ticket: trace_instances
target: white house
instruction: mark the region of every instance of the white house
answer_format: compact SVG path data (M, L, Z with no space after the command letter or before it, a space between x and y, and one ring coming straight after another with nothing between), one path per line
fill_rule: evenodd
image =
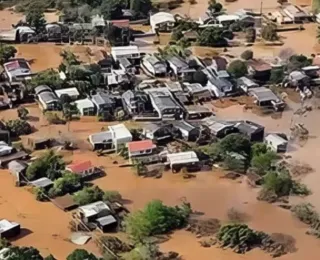
M59 99L62 95L67 95L73 100L77 100L80 94L78 90L76 89L78 88L73 87L71 88L67 88L63 89L55 90L55 93Z
M235 22L240 20L240 19L238 15L228 15L225 14L217 16L217 18L216 18L219 24L226 25L228 25Z
M95 106L91 100L87 98L86 99L78 100L74 102L76 105L79 111L82 116L91 116L95 115Z
M111 54L114 60L116 61L120 58L126 58L134 64L137 64L138 60L140 62L141 57L140 52L138 46L134 46L132 45L130 46L122 46L112 47L111 50Z
M199 161L199 160L195 152L193 151L187 151L189 152L184 152L169 154L167 154L167 159L169 163L171 168L175 165L184 165L198 163Z
M0 220L0 238L4 238L8 239L19 235L20 233L20 224L15 222L11 222L5 219L1 219L3 220Z
M152 29L152 32L160 31L165 32L169 32L173 29L175 24L175 20L174 16L170 13L164 12L159 12L155 14L150 16L150 25Z
M59 100L54 93L47 91L48 92L43 92L38 95L38 97L39 101L42 106L44 110L59 110L60 106L60 104Z
M111 132L113 140L113 144L116 151L118 150L119 146L124 145L128 144L127 143L132 141L132 136L130 132L126 127L124 124L116 124L118 125L109 126L109 131Z
M278 153L284 153L287 151L288 141L283 138L277 134L270 134L265 137L265 141L268 147L274 151Z

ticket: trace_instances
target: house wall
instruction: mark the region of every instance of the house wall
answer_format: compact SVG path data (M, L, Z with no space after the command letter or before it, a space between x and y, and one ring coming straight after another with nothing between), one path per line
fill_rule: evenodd
M137 151L133 152L129 152L129 157L134 157L139 156L148 155L152 154L153 150L151 149L147 149L145 150Z
M0 238L5 238L7 239L12 238L19 235L20 233L20 225L16 227L15 227L4 232L0 233Z

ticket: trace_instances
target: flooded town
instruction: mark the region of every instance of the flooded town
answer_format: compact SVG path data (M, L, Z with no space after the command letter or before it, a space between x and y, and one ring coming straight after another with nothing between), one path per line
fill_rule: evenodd
M278 258L283 260L318 259L320 254L320 163L317 158L320 145L320 62L320 0L116 0L74 1L2 0L0 6L0 260L171 260L249 260Z

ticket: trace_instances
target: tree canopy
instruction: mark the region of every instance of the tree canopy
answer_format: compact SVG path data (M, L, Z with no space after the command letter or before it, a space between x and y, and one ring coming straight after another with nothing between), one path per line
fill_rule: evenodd
M125 221L125 225L126 231L131 237L134 241L138 242L142 242L146 237L154 235L163 234L167 233L175 229L182 228L187 222L191 209L189 204L185 204L181 206L172 207L164 205L161 201L157 200L153 200L146 205L143 210L141 210L129 214Z
M104 192L97 186L92 186L94 187L86 187L83 189L77 192L73 195L74 201L77 202L78 205L84 205L96 202L97 201L99 201L103 199Z
M61 177L55 180L54 183L53 187L49 190L49 196L51 197L62 196L68 193L71 193L76 191L80 189L82 186L81 180L79 175L69 172L64 172Z
M18 116L21 120L26 120L27 118L27 114L28 116L29 112L24 106L20 106L17 110Z
M227 46L227 42L225 38L224 37L224 33L223 29L215 27L208 27L203 30L200 33L197 40L198 44L202 46L216 47L220 47Z
M32 133L32 128L30 124L27 121L19 119L14 119L16 120L9 120L5 122L6 126L6 127L10 133L11 136L14 137L18 137L22 135L27 135Z
M26 14L26 21L31 27L35 28L36 32L38 33L44 30L45 28L46 22L43 11L40 9L29 9Z
M273 24L268 24L262 27L261 35L264 40L271 41L276 41L280 38L279 37L276 30L276 26Z
M241 58L245 60L249 60L253 59L253 51L251 50L247 50L245 51L241 54Z
M26 178L27 176L28 180L33 180L38 179L42 177L46 177L52 180L54 180L60 177L61 175L62 170L64 170L65 166L65 164L61 156L57 155L53 150L49 150L49 151L45 153L34 161L27 169L26 174Z
M228 73L235 77L235 78L239 78L246 75L247 73L247 67L246 63L240 60L233 60L229 65L227 69Z
M0 65L2 65L7 62L8 62L10 58L14 58L17 51L15 47L10 45L2 44L0 46Z
M103 260L99 258L98 258L93 254L83 249L76 249L69 255L68 255L66 260Z
M10 247L10 250L4 254L5 259L12 260L43 260L43 258L40 254L40 253L36 248L30 247L19 247L13 246L15 247Z
M223 138L219 143L219 148L222 153L232 153L232 152L240 154L244 156L250 156L251 152L251 144L248 138L241 134L233 133L235 134L230 134Z
M46 85L50 87L54 90L56 89L60 89L62 87L63 81L60 77L59 73L56 71L52 69L48 69L48 70L43 71L36 74L31 80L27 82L27 87L31 90L33 90L35 87L43 85Z

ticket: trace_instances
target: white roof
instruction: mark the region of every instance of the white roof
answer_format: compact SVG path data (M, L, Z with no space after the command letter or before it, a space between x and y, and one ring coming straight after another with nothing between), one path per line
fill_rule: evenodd
M239 20L239 16L237 15L221 15L216 18L221 24L221 22L232 21Z
M170 13L164 12L159 12L155 14L150 16L150 23L151 25L155 25L167 22L175 22L174 16Z
M199 160L195 152L193 151L187 151L189 152L184 152L171 154L167 154L167 159L170 163L171 167L174 164L179 164L190 163L199 162Z
M127 140L132 141L132 136L130 132L126 127L124 124L116 124L118 125L109 126L109 129L115 139L120 140Z
M93 103L90 99L86 98L87 99L78 100L74 102L79 110L87 108L94 108L94 104Z
M86 217L90 217L95 215L103 211L104 210L110 211L110 209L108 205L102 201L98 201L98 202L93 203L80 207L79 208L80 212L81 210L85 216Z
M1 219L3 220L0 220L0 234L13 228L20 225L21 224L19 224L15 222L11 222L5 219Z
M66 94L70 96L79 96L79 92L78 92L77 88L73 87L74 88L70 88L55 90L56 95L57 95L60 99L61 95Z
M124 46L112 47L111 49L111 53L114 58L117 56L123 56L133 54L140 54L138 46L131 45L129 46Z
M265 139L270 142L274 145L276 145L276 146L288 143L288 141L276 134L270 134L266 136Z

